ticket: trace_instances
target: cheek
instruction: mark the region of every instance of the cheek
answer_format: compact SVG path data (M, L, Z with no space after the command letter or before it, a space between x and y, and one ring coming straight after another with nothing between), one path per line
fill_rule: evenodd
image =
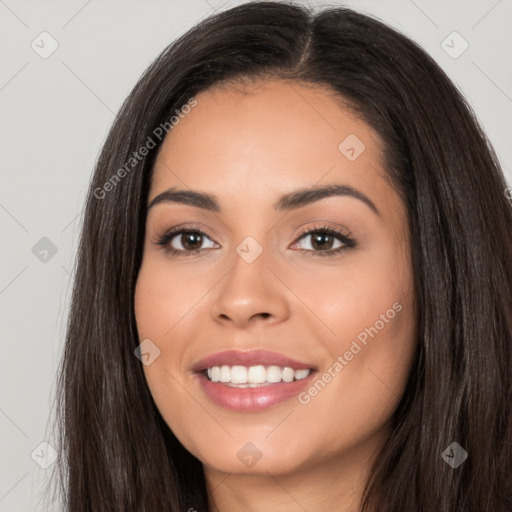
M399 243L394 239L384 236L371 248L363 248L340 262L340 266L331 268L329 275L317 276L317 286L309 285L309 296L317 314L332 329L332 336L325 338L333 355L350 348L350 341L360 336L361 341L370 336L368 330L375 335L372 339L395 339L394 348L413 320L412 301L414 293L412 267L405 240Z
M169 386L169 376L166 370L173 375L177 373L184 349L186 345L184 337L177 336L180 330L181 322L186 323L187 313L190 313L191 305L197 301L193 286L185 286L184 279L168 269L163 268L161 263L154 258L148 258L143 261L136 284L134 299L134 305L137 328L140 341L148 339L158 347L158 357L149 365L144 365L144 370L147 381L155 400L159 392Z
M410 261L402 246L395 246L390 242L381 246L380 250L362 253L350 268L350 272L340 272L338 276L333 278L323 290L323 297L316 291L317 312L335 334L322 338L331 357L331 361L320 375L316 386L310 387L303 399L304 406L311 407L311 416L319 418L319 422L331 422L355 440L362 430L369 432L376 430L389 419L403 393L409 374L416 346L416 324L412 273Z
M402 396L409 376L416 345L416 333L412 305L408 299L397 300L380 298L372 303L372 310L361 311L362 303L352 303L339 318L338 332L342 333L337 340L330 343L328 348L333 360L320 372L317 378L301 397L301 402L307 411L306 416L315 419L310 428L318 436L322 435L322 425L329 425L333 451L347 448L381 432L388 423Z
M187 338L181 334L193 315L190 307L196 303L201 291L194 288L194 281L183 275L169 270L169 266L155 258L145 258L138 275L134 297L134 307L139 340L149 339L158 347L159 355L152 363L143 367L145 377L151 394L156 405L169 427L174 431L185 432L187 437L193 433L193 429L187 419L186 400L182 397L183 387L181 383L180 366L187 343Z
M148 257L142 264L137 281L134 300L135 314L140 338L154 336L158 339L172 339L172 330L174 326L189 314L204 293L204 287L208 285L208 280L182 269L180 272L173 271L168 262L164 258Z

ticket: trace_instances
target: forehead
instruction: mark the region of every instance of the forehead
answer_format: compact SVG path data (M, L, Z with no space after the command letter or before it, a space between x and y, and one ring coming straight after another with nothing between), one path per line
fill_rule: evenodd
M233 200L242 197L273 202L276 196L294 190L298 186L307 187L325 182L342 184L359 188L363 185L368 194L387 193L382 164L381 140L376 132L347 108L326 87L279 80L271 80L243 86L215 87L196 95L197 105L174 126L166 137L156 160L149 199L168 188L177 187L208 191Z

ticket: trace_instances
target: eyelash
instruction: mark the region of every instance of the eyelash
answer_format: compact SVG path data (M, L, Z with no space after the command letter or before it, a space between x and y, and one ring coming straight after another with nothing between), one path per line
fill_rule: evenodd
M324 225L305 229L299 234L297 241L306 235L310 235L315 233L319 233L333 236L339 239L344 245L335 249L331 249L323 251L318 251L303 249L301 251L309 252L322 257L328 256L332 256L357 247L356 241L339 231ZM164 247L166 252L171 256L183 256L188 257L196 255L204 249L197 249L192 251L180 250L170 247L170 243L175 236L184 233L192 233L201 235L210 239L210 237L199 228L194 226L190 226L185 228L173 228L167 231L155 241L156 245Z

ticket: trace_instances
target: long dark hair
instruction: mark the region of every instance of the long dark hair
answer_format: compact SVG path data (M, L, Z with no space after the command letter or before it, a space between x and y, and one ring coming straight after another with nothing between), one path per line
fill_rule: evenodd
M507 186L498 159L469 105L435 62L418 45L377 19L338 6L318 10L289 3L250 2L210 16L175 41L151 64L124 103L101 151L89 189L75 271L75 279L59 383L62 487L68 512L103 511L156 512L186 510L209 511L208 498L202 466L177 440L156 409L134 350L139 343L133 305L135 285L142 258L146 203L154 160L162 140L154 132L200 92L216 84L254 79L279 78L328 87L382 137L387 175L407 205L418 307L418 349L407 387L393 417L393 431L374 464L362 505L363 511L395 512L512 511L511 459L512 445L512 207L504 193ZM468 453L467 461L454 470L440 455L454 441ZM139 153L150 137L156 145L143 156Z

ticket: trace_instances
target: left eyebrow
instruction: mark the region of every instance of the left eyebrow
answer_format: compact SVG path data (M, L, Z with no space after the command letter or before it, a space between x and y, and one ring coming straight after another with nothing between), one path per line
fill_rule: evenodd
M327 197L336 196L349 196L358 199L364 203L378 215L381 214L373 202L364 194L358 190L345 185L333 184L315 187L300 189L294 192L282 196L277 203L274 204L274 208L278 211L287 211L303 207Z
M332 184L308 188L300 189L282 196L273 206L275 210L280 212L297 209L331 196L348 196L356 198L364 203L378 215L381 214L373 202L364 194L358 190L345 185ZM151 201L147 207L148 210L158 204L169 202L183 204L219 213L221 210L220 204L217 197L209 194L191 190L183 190L175 188L171 188L159 194Z

